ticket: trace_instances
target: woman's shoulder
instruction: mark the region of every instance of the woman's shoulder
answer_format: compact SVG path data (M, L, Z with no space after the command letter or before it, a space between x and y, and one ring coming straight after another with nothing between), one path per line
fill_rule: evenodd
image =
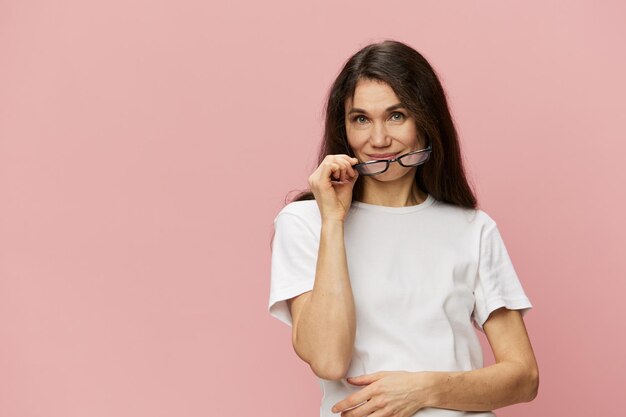
M279 210L278 215L283 214L305 215L309 215L314 214L319 211L317 204L315 200L301 200L297 201L293 201L288 203Z
M482 226L488 226L495 225L495 221L485 210L480 207L474 208L468 208L444 202L437 200L435 204L434 204L439 214L448 221L452 221L456 220Z
M298 201L293 201L287 204L280 209L275 218L275 222L280 217L296 217L305 222L312 225L320 223L320 212L316 200L300 200Z

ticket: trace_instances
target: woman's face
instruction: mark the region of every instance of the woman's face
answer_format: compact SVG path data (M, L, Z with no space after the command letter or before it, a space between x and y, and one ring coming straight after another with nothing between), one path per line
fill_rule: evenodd
M348 142L359 161L364 162L379 159L391 159L408 152L423 148L425 144L418 136L415 120L402 105L392 88L386 83L376 80L362 79L358 81L353 100L349 97L345 102L345 123ZM393 162L385 173L370 177L377 180L384 181L395 180L408 174L414 176L416 167L409 168L401 166L398 162Z

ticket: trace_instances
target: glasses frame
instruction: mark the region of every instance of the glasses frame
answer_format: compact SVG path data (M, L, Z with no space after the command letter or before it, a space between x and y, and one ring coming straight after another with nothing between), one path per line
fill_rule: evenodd
M374 160L365 162L361 162L354 165L353 164L353 168L357 170L360 175L368 176L372 176L379 175L384 173L388 170L391 163L397 161L401 166L406 167L414 167L423 164L429 160L432 151L432 147L430 143L427 147L419 150L409 152L392 159L384 160ZM416 164L403 164L402 159L409 155L412 155L425 152L427 153L426 159ZM380 164L383 162L387 163L385 167L382 171L374 173L363 173L361 168L368 165L375 164ZM347 149L347 143L346 146Z
M392 159L386 160L376 160L364 162L360 162L352 166L355 170L356 168L360 175L367 176L372 176L379 175L384 173L388 170L391 163L397 161L401 166L406 167L413 167L421 165L428 161L430 159L430 155L432 151L432 144L429 136L426 133L426 138L428 143L428 147L418 150L409 152ZM422 161L416 164L412 165L406 165L402 163L401 159L408 155L410 155L423 152L427 152L427 157ZM386 162L385 169L380 172L375 173L371 174L361 172L361 167L365 166L369 164L381 163L382 161ZM355 157L351 149L348 144L347 137L343 137L343 142L347 152L347 155Z

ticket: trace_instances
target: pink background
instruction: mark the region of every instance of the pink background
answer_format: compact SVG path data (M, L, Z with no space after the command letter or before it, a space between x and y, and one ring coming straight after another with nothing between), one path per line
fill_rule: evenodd
M438 72L447 91L471 177L483 209L497 221L522 282L535 308L525 319L542 372L537 400L499 410L498 416L615 416L623 393L626 343L624 321L626 191L624 126L626 7L620 1L453 1L235 2L119 0L103 2L2 0L0 12L0 417L252 416L265 417L317 416L321 394L313 373L292 351L289 328L268 315L271 224L289 190L304 188L315 161L322 128L322 108L327 90L346 59L365 44L390 38L406 42L424 54Z

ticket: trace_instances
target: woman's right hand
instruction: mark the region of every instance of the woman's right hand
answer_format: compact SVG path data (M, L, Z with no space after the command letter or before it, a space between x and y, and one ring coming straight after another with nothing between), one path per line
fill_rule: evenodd
M334 155L327 155L322 162L309 178L309 186L315 197L323 220L344 220L351 205L353 188L359 173L351 167L359 161L356 159L344 154L336 154ZM330 182L334 180L342 181L340 182Z

